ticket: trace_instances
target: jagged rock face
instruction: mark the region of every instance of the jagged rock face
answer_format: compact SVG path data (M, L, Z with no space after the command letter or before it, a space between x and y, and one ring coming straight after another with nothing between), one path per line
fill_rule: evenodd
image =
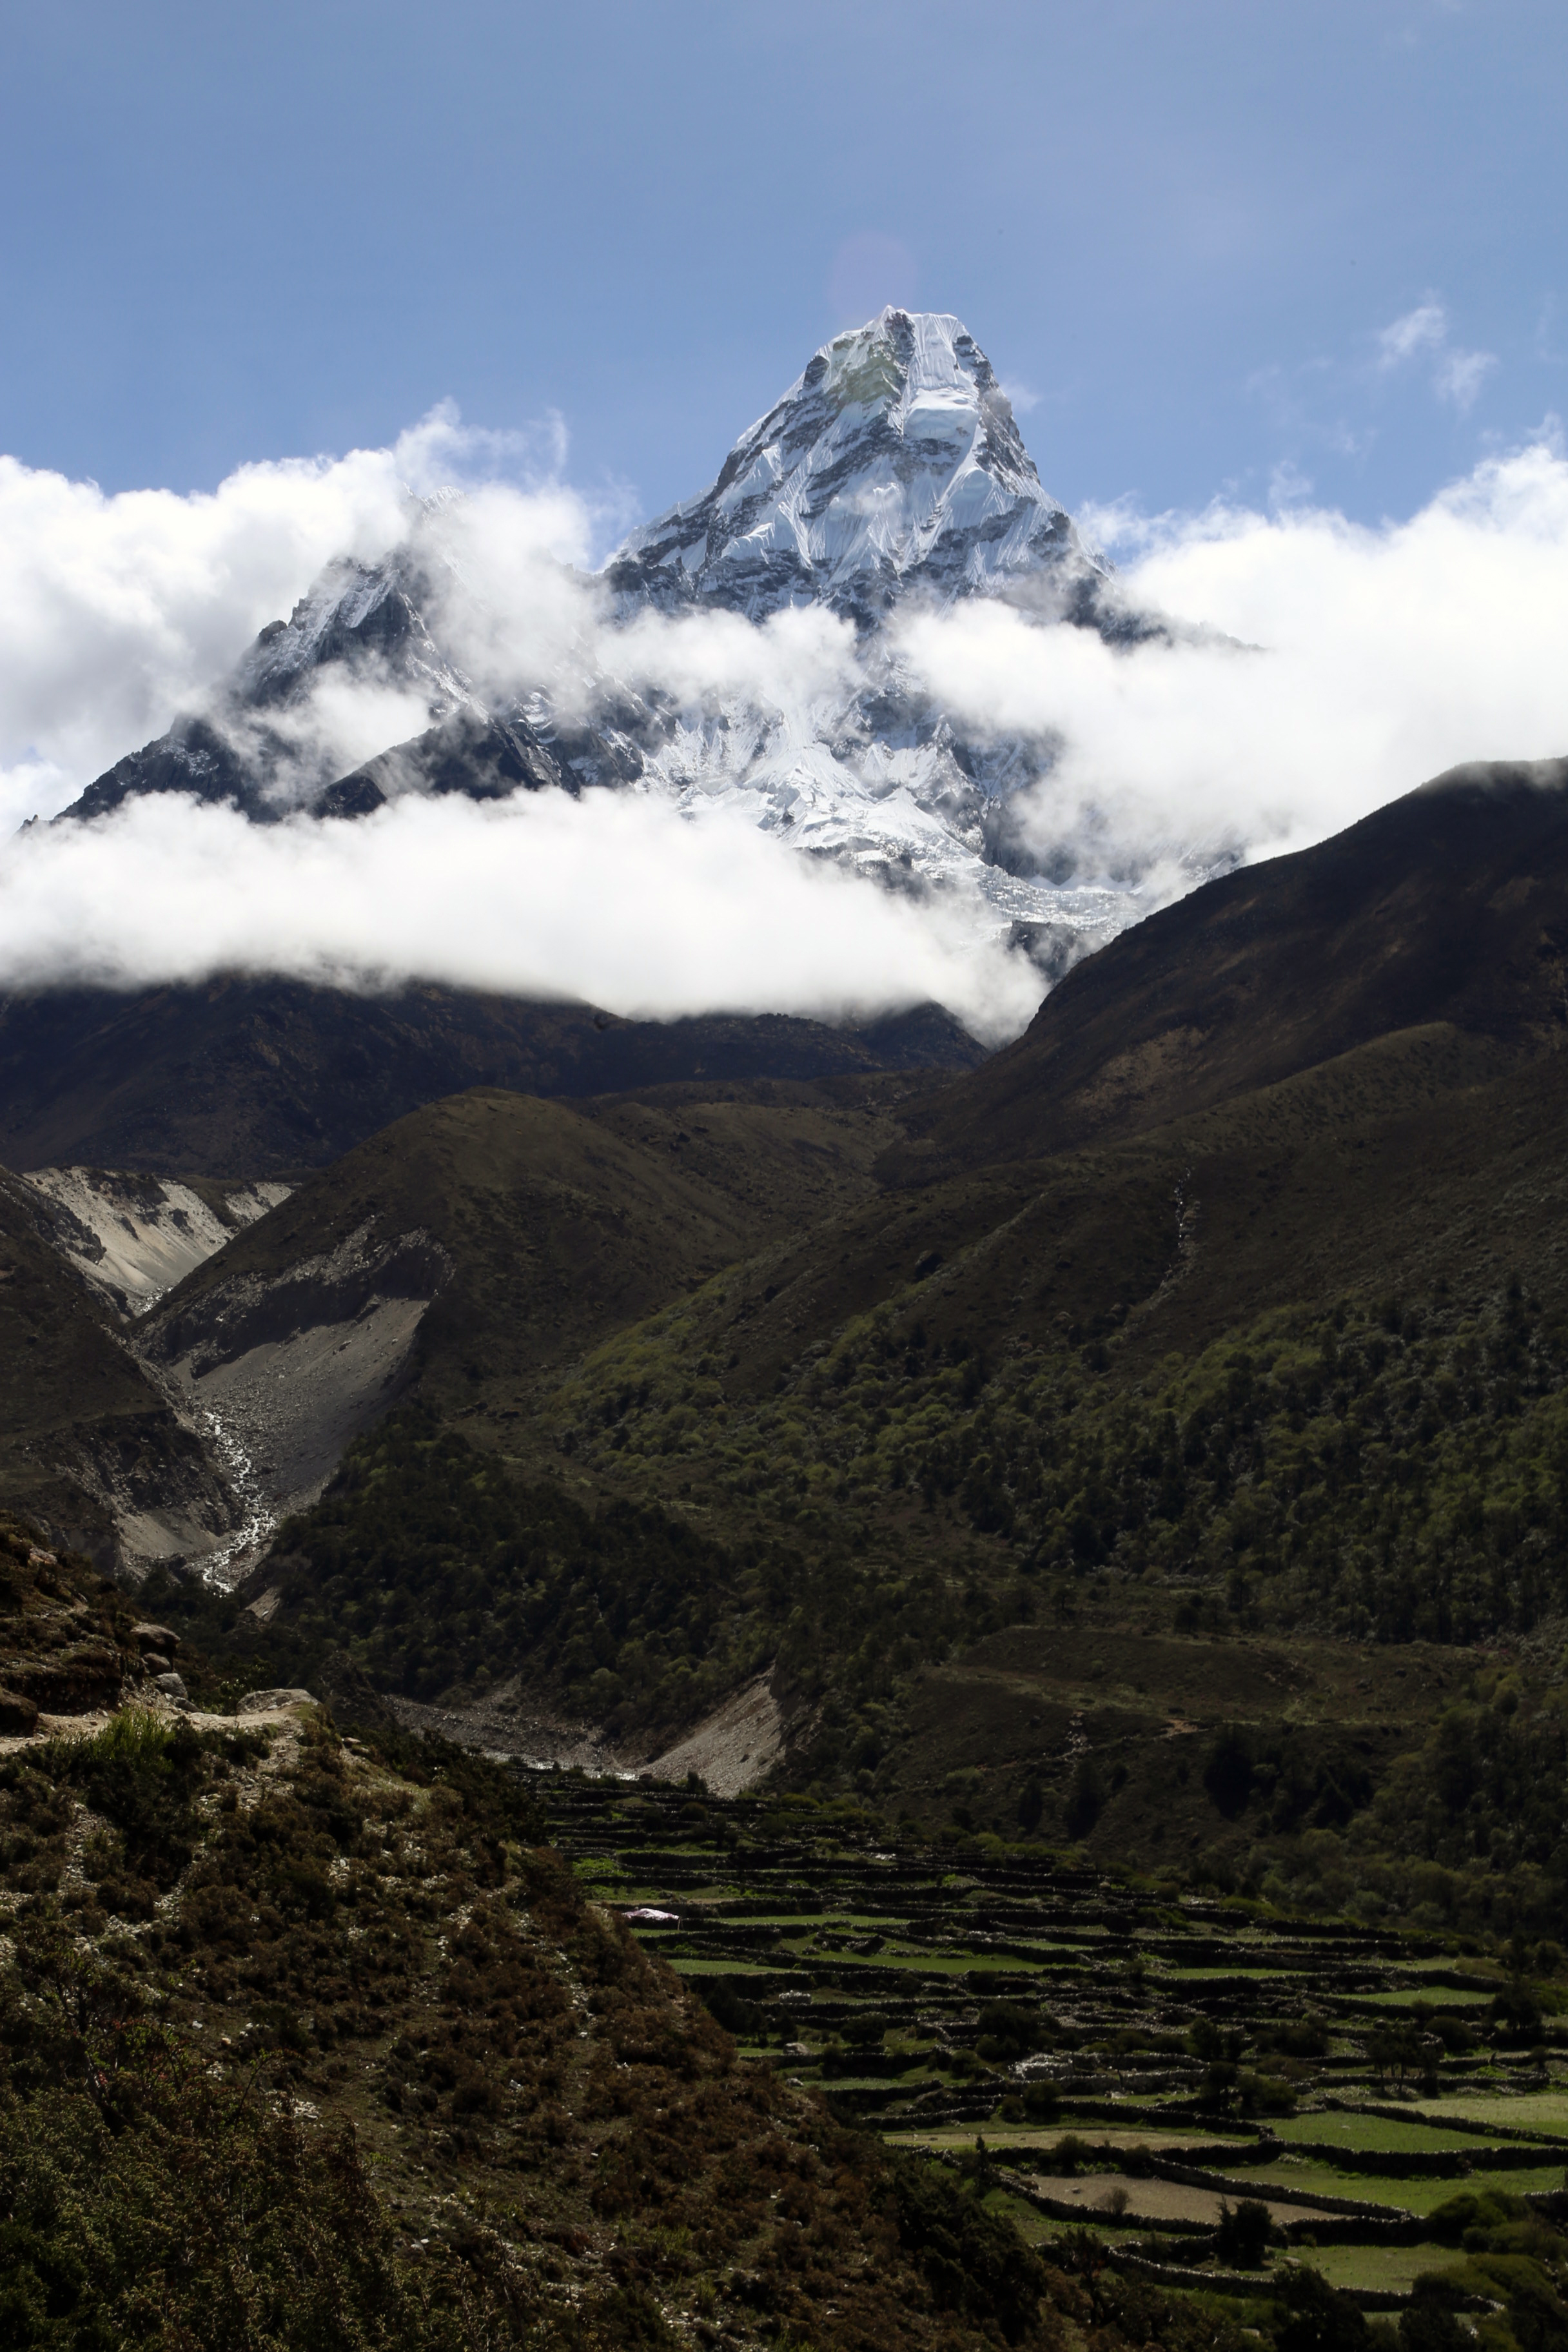
M1066 510L1044 490L988 360L956 318L887 309L874 321L824 346L779 403L736 443L712 487L631 535L609 569L608 580L626 604L651 603L666 611L708 602L759 620L790 604L822 603L868 628L905 596L924 593L940 599L1026 583L1063 615L1086 616L1107 567L1086 547Z
M427 628L423 608L429 602L429 583L415 553L405 547L374 566L347 558L330 564L286 622L276 622L264 628L237 671L233 690L237 704L254 710L286 705L308 687L313 674L332 662L356 667L374 659L402 681L426 686L434 702L456 709L470 701L467 679L446 659Z
M84 820L106 816L126 801L153 793L180 793L204 803L234 804L255 821L266 821L269 812L258 779L227 737L204 718L179 719L163 738L127 756L90 784L63 814L64 818Z

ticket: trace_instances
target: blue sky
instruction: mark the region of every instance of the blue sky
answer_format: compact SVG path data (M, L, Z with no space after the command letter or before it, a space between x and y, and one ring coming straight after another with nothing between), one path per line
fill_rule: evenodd
M1558 0L835 0L763 5L712 0L277 0L266 8L4 0L0 133L0 449L113 488L209 487L243 460L383 444L444 397L473 425L526 433L557 411L570 431L569 475L583 487L616 486L645 514L704 483L730 443L834 329L892 299L960 313L1013 388L1043 478L1072 506L1130 496L1145 509L1310 495L1363 519L1402 513L1568 404L1567 12Z

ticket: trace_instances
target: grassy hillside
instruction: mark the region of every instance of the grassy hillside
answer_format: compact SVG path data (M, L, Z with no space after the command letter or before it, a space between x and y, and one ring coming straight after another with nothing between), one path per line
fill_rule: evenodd
M869 1165L904 1106L704 1101L698 1092L571 1110L480 1093L418 1115L323 1175L169 1300L163 1328L176 1332L366 1220L435 1232L458 1270L422 1327L416 1410L363 1440L321 1507L288 1530L257 1581L279 1598L265 1630L238 1609L196 1614L247 1672L310 1679L334 1651L385 1690L457 1706L507 1680L616 1741L671 1735L761 1672L789 1718L794 1780L861 1788L918 1817L1019 1827L1201 1881L1274 1886L1294 1903L1568 1931L1568 1876L1552 1822L1567 1799L1552 1627L1568 1613L1564 1568L1568 1280L1560 1138L1568 1072L1554 1053L1499 1075L1492 1045L1442 1023L1385 1035L1285 1080L1124 1141L898 1191L876 1184ZM1105 1659L1152 1643L1112 1705L1072 1647L1080 1632ZM1334 1664L1333 1642L1373 1644L1367 1704ZM1492 1649L1541 1643L1511 1703ZM1454 1665L1394 1676L1382 1662L1406 1644ZM1196 1725L1186 1771L1167 1771L1172 1719Z
M850 1802L742 1801L509 1771L458 1749L366 1729L347 1739L310 1704L181 1714L103 1687L0 1746L0 2326L17 2347L532 2347L788 2345L1241 2352L1247 2341L1423 2352L1436 2315L1480 2314L1490 2352L1537 2352L1559 2340L1568 2256L1559 2218L1568 2112L1561 2060L1562 1952L1552 1945L1314 1928L1254 1904L1181 1903L1157 1885L1110 1882L1044 1847L950 1828L928 1837ZM84 1560L43 1556L11 1519L0 1526L0 1675L20 1680L61 1621L91 1619L135 1683L137 1638ZM655 1905L635 1940L622 1912Z
M286 1202L170 1292L138 1337L153 1351L178 1355L201 1340L228 1348L221 1326L253 1318L274 1286L289 1328L340 1312L300 1276L359 1234L375 1248L410 1234L430 1238L451 1271L421 1328L416 1359L421 1393L454 1412L510 1383L529 1394L539 1373L800 1221L873 1189L868 1162L892 1127L874 1108L839 1104L805 1088L779 1090L773 1101L656 1099L580 1108L491 1089L458 1096L409 1116L302 1184Z
M331 1269L412 1234L432 1292L401 1397L236 1596L163 1577L141 1600L185 1638L200 1717L29 1723L49 1692L97 1708L141 1673L130 1628L86 1571L9 1543L0 1600L15 1741L0 1762L7 1921L0 2193L26 2343L179 2338L252 2312L258 2341L935 2345L1163 2346L1355 2347L1439 2351L1538 2352L1563 2340L1558 2133L1568 1913L1568 1062L1559 1051L1561 793L1501 772L1415 798L1324 849L1214 887L1083 967L1012 1055L932 1100L897 1079L739 1088L705 1079L567 1108L485 1087L424 1108L357 1147L171 1294L147 1328L163 1351L231 1349L360 1310ZM784 1741L769 1788L751 1800L519 1778L458 1746L404 1741L386 1707L436 1708L483 1748L498 1686L638 1762L761 1682ZM86 1415L132 1428L142 1375L17 1224L13 1350L47 1346L17 1476L57 1465ZM1310 2186L1311 2267L1262 2269L1265 2241ZM318 1709L246 1713L246 1693L302 1683L361 1725L347 1742ZM664 1911L639 1948L602 1900ZM901 2126L901 2156L849 2130L879 2113ZM578 1869L542 1852L542 1797Z
M500 1359L462 1390L469 1452L417 1418L396 1420L360 1445L320 1508L289 1529L263 1576L283 1597L265 1633L237 1610L211 1636L293 1675L339 1648L385 1689L457 1706L508 1677L615 1740L679 1727L764 1670L791 1723L794 1780L861 1789L921 1820L1020 1828L1200 1883L1269 1885L1293 1904L1568 1932L1568 1863L1554 1829L1568 1798L1555 1627L1568 1622L1563 1386L1568 1360L1559 1061L1479 1082L1467 1041L1428 1029L1384 1040L1188 1122L1121 1145L858 1201L718 1273L553 1372ZM1194 1727L1183 1772L1170 1771L1172 1723ZM432 1360L426 1412L444 1402Z

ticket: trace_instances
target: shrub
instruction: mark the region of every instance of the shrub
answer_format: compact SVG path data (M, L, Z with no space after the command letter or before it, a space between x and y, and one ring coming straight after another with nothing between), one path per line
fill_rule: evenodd
M1222 2262L1233 2267L1250 2270L1261 2267L1271 2232L1271 2221L1268 2207L1262 2200L1244 2199L1234 2208L1222 2200L1215 2248Z

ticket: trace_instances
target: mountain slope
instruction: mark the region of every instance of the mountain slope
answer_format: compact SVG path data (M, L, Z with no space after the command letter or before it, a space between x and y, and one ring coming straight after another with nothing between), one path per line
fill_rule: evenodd
M1043 1004L1024 1037L910 1121L919 1141L889 1160L888 1173L900 1176L1061 1150L1097 1138L1129 1135L1279 1079L1385 1034L1436 1022L1450 1023L1502 1062L1568 1038L1568 761L1466 766L1436 779L1315 847L1211 881L1079 964Z
M318 1175L167 1293L136 1326L135 1343L227 1462L252 1520L247 1560L279 1515L310 1502L353 1437L405 1397L463 1418L481 1395L502 1396L512 1417L532 1407L541 1381L576 1354L764 1243L871 1189L869 1162L893 1129L876 1111L812 1097L754 1104L696 1090L574 1108L488 1089L448 1098L392 1125Z
M109 1620L139 1704L51 1726L0 1759L0 1880L10 1931L0 1952L6 2325L13 2344L368 2352L613 2352L720 2340L756 2352L784 2333L835 2352L981 2352L1002 2342L1043 2352L1061 2342L1058 2309L1089 2307L1002 2219L944 2171L884 2152L763 2061L743 2059L689 1986L584 1889L565 1859L544 1847L542 1808L495 1764L381 1735L343 1740L308 1696L278 1691L236 1713L173 1713L142 1681L131 1628L75 1560L29 1561L26 1531L0 1523L0 1676L16 1657L16 1615ZM1114 2326L1115 2296L1100 2297L1105 2352L1146 2339L1153 2299L1121 2298L1135 2335ZM1173 2314L1177 2352L1200 2340Z
M1568 1188L1561 1151L1568 1061L1555 1054L1488 1079L1453 1031L1400 1033L1162 1131L896 1194L869 1193L734 1265L570 1360L428 1367L421 1393L446 1419L399 1412L364 1439L249 1586L270 1620L215 1616L161 1591L156 1607L229 1644L247 1673L294 1681L344 1645L378 1683L479 1744L641 1767L658 1749L701 1763L743 1720L753 1769L868 1795L927 1822L1007 1827L1033 1786L1051 1838L1084 1839L1104 1858L1141 1856L1180 1829L1170 1864L1229 1883L1275 1874L1322 1908L1357 1868L1402 1912L1432 1898L1424 1858L1465 1867L1447 1895L1472 1924L1506 1901L1541 1934L1568 1929L1568 1855L1556 1840L1568 1770L1556 1715L1521 1721L1546 1813L1519 1843L1502 1784L1478 1779L1475 1818L1497 1842L1472 1853L1450 1809L1412 1832L1413 1773L1432 1776L1443 1708L1521 1649L1556 1671L1568 1597ZM1258 1766L1258 1807L1211 1799L1202 1777L1226 1738ZM1194 1735L1195 1783L1172 1782L1170 1740ZM1501 1746L1508 1694L1476 1736Z
M149 793L184 793L202 802L231 802L254 822L273 823L304 802L320 803L334 814L363 814L350 795L330 796L335 773L311 733L289 726L290 713L306 703L323 677L394 685L424 698L432 721L463 718L482 728L485 717L463 677L436 645L420 608L430 595L424 552L411 541L374 565L344 558L330 563L285 620L266 626L203 713L181 717L165 735L115 763L61 814L68 820L105 817L128 800Z
M428 986L388 996L221 975L201 987L159 989L134 995L82 990L0 1000L0 1158L22 1169L79 1162L180 1177L195 1172L257 1178L326 1164L418 1106L478 1084L569 1098L689 1080L734 1084L864 1077L881 1070L973 1067L983 1051L948 1013L929 1006L856 1032L783 1016L713 1015L669 1023L618 1021L586 1005L539 1004Z
M304 1505L237 1595L209 1601L161 1585L154 1606L226 1645L245 1673L308 1681L333 1653L481 1745L642 1764L657 1753L860 1790L940 1824L950 1810L1005 1823L1034 1787L1049 1833L1143 1857L1169 1832L1197 1872L1296 1885L1321 1905L1359 1853L1388 1904L1419 1906L1427 1864L1449 1873L1467 1832L1448 1809L1412 1831L1413 1776L1432 1777L1441 1709L1499 1644L1560 1646L1568 1608L1568 1058L1558 1048L1551 972L1561 779L1498 770L1410 797L1374 829L1226 885L1149 964L1131 940L1107 952L1090 1013L1111 1035L1118 970L1129 1032L1194 1000L1213 1008L1214 1066L1134 1105L1053 1104L1042 1057L1035 1116L1089 1127L1089 1141L1005 1159L965 1077L935 1107L958 1169L889 1184L894 1127L931 1107L805 1090L770 1105L694 1086L568 1108L482 1090L420 1113L323 1172L183 1285L149 1320L163 1370L240 1435L271 1510ZM1537 1934L1568 1928L1568 1864L1540 1824L1568 1802L1568 1746L1534 1717L1521 1729L1542 1801L1512 1845L1506 1786L1477 1763L1478 1848L1449 1889L1456 1917L1515 1900ZM1169 1775L1166 1746L1198 1721L1211 1744L1233 1736L1262 1795L1230 1811ZM1238 1696L1262 1637L1297 1680ZM1411 1665L1355 1665L1364 1643L1456 1654ZM1103 1654L1130 1661L1116 1704L1083 1693ZM1489 1756L1516 1753L1500 1711L1475 1732ZM331 1437L311 1466L285 1421Z

